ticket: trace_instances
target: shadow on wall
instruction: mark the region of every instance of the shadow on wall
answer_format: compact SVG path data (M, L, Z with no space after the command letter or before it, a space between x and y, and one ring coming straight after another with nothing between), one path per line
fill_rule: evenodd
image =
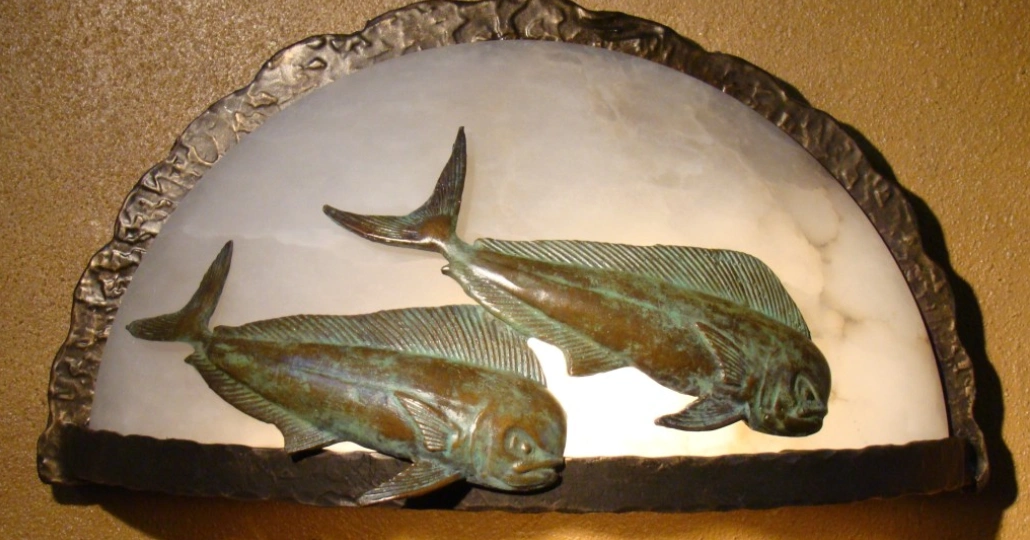
M927 203L899 182L892 168L879 150L859 131L851 125L836 121L855 142L877 172L900 187L915 213L924 251L944 272L954 294L956 311L956 326L959 337L973 364L976 392L974 407L974 419L982 430L988 455L989 469L989 481L983 491L967 501L958 503L955 516L981 519L971 531L976 531L972 536L958 535L967 538L995 538L1001 515L1018 497L1018 487L1013 458L1002 436L1004 409L1002 382L987 356L982 312L975 293L969 283L956 273L952 266L941 224ZM792 100L813 107L794 86L766 72L768 76L773 77ZM946 511L942 505L941 523L947 523ZM963 526L950 531L949 536L956 535ZM931 500L949 500L945 497ZM940 528L944 533L950 529Z
M930 258L942 268L954 293L956 308L956 327L961 341L972 361L976 385L976 400L974 404L974 417L983 432L988 454L990 477L986 487L977 499L988 500L1001 512L1017 499L1018 489L1013 458L1002 436L1002 429L1005 411L1002 385L997 373L987 356L982 312L973 288L952 267L942 227L929 206L918 196L901 186L915 213L924 250ZM850 136L855 139L876 170L893 182L898 183L892 170L879 151L854 128L841 124Z

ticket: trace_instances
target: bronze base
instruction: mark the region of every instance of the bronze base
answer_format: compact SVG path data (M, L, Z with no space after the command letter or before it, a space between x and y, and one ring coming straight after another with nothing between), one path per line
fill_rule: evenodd
M648 511L673 512L841 503L873 498L958 490L971 484L969 461L975 457L966 440L954 438L851 450L799 451L714 457L641 458L637 457L568 459L560 486L535 494L516 494L493 491L461 482L419 498L383 503L410 508L476 510L499 509L515 511L608 512ZM123 435L71 426L64 431L61 460L69 475L84 482L181 495L225 497L250 500L283 499L321 506L354 506L358 496L406 468L408 463L376 454L322 452L295 460L281 450Z

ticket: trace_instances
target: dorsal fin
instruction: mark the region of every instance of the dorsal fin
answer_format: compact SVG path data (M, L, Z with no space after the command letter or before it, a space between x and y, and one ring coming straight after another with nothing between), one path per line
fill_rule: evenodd
M471 305L453 305L440 307L393 310L355 316L300 315L255 322L238 327L220 327L216 329L220 336L284 343L319 343L378 349L445 358L493 369L513 372L544 385L543 371L524 338L492 317L482 307Z
M771 269L757 258L742 252L681 246L636 246L620 244L567 240L523 241L507 241L491 239L480 239L475 242L475 247L509 255L548 262L624 272L661 280L682 287L719 297L753 309L810 337L810 332L798 308Z

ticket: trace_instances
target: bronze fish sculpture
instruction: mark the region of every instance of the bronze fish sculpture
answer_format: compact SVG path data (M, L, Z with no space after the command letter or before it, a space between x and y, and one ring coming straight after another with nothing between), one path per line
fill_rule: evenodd
M208 327L228 274L232 249L231 241L223 248L206 273L192 299L179 312L133 321L127 328L137 338L159 341L182 341L194 346L195 352L186 359L221 398L248 415L274 425L283 433L286 452L295 453L347 441L414 463L410 467L356 499L362 505L424 494L460 479L499 490L522 491L541 489L556 483L562 462L567 427L563 409L545 388L542 372L524 339L476 306L396 310L357 316L300 315L256 322L237 327Z
M570 376L590 375L632 365L673 391L699 397L681 412L657 418L656 424L682 430L711 430L742 420L755 431L784 436L805 436L819 431L826 412L831 379L828 364L814 342L799 310L773 272L757 258L740 252L673 246L635 246L583 241L508 241L481 239L470 245L457 238L456 226L465 177L466 142L462 128L432 196L419 208L406 216L369 216L324 207L324 212L339 225L371 241L441 253L448 261L442 272L456 280L470 297L519 332L556 345L566 355Z

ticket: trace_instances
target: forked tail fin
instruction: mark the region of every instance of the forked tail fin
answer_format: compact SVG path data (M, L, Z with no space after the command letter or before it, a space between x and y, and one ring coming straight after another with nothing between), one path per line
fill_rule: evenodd
M154 341L179 341L199 345L207 341L210 337L209 321L216 307L224 286L230 267L233 246L231 241L225 244L203 277L197 290L187 304L178 312L133 321L127 327L128 331L137 338Z
M432 195L421 207L404 216L369 216L347 212L325 205L322 210L338 224L360 236L376 242L431 251L442 251L447 243L454 238L465 178L466 152L466 142L463 128L459 128L450 158L442 171Z

